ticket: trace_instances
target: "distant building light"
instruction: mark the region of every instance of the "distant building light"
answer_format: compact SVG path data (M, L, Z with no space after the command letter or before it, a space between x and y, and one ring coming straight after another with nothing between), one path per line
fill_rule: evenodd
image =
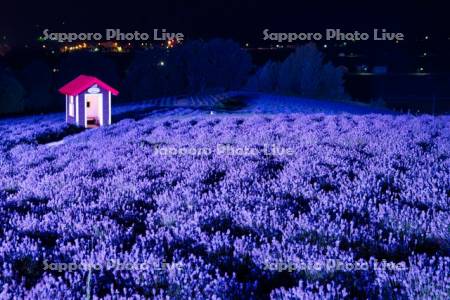
M164 61L160 61L159 65L161 66L165 66L165 62Z
M368 69L368 66L365 64L361 64L357 66L357 69L358 73L367 73Z
M423 56L427 56L427 53L425 52L424 51Z
M167 44L166 48L170 49L168 48L173 48L175 43L175 40L169 40L168 39Z
M425 40L428 40L429 38L429 36L427 34L425 37Z
M245 43L245 47L249 47L249 43Z
M327 48L328 47L326 43L325 45L324 43L323 48Z

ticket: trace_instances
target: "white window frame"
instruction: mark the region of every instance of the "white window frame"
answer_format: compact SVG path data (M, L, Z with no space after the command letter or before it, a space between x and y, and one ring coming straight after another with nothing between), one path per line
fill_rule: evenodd
M69 98L69 102L68 106L69 114L70 117L74 117L75 112L74 97L72 96L67 97Z
M104 102L103 95L104 97L103 93L98 93L100 94L95 94L97 95L97 99L99 107L98 106L99 112L99 120L100 126L102 126L104 125L103 114L103 100Z
M79 111L79 98L77 95L75 98L76 115L76 124L78 125L80 124Z

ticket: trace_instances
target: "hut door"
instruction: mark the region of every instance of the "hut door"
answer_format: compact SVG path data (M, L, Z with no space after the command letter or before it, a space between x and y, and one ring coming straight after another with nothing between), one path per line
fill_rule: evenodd
M103 119L102 94L85 94L86 106L87 117L87 121L88 125L103 125Z

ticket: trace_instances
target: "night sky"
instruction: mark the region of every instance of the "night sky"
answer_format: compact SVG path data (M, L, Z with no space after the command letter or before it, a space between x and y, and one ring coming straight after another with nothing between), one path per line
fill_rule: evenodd
M107 28L119 28L124 31L133 31L150 32L155 28L165 28L169 31L184 33L187 38L229 37L239 41L254 41L261 38L263 29L268 28L273 32L315 32L330 28L338 28L349 31L357 30L362 31L383 28L408 34L429 33L439 36L447 36L450 30L448 24L448 11L444 5L439 6L423 1L412 1L407 4L392 2L384 4L380 1L370 4L365 1L332 1L328 3L324 1L283 1L203 1L198 0L184 1L148 1L144 3L135 1L76 1L68 0L56 2L40 1L9 1L1 3L0 16L0 38L6 35L8 43L19 44L33 43L46 27L53 32L103 32Z

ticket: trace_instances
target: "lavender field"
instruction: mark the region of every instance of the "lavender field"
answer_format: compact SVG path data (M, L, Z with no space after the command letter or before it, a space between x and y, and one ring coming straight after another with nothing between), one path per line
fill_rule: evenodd
M80 132L65 125L59 115L0 121L0 299L149 299L448 299L450 290L450 117L367 114L314 114L230 114L147 117L138 120L124 119L108 127ZM47 145L68 135L63 143L52 146Z

